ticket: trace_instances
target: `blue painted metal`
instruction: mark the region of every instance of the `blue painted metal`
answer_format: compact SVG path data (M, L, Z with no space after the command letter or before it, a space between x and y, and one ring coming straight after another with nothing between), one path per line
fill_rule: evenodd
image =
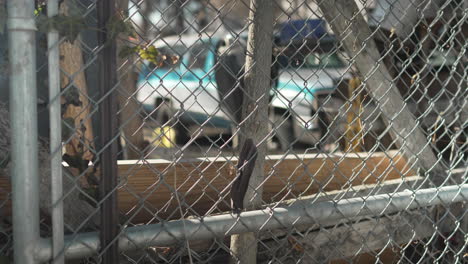
M302 39L309 38L316 38L318 39L322 37L327 34L326 27L326 21L319 19L311 19L307 20L292 20L281 24L279 32L279 38L281 42L285 41Z

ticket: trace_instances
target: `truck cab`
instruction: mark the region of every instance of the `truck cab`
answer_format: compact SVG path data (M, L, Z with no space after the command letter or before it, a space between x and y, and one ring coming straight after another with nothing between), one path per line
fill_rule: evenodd
M139 74L137 100L142 103L149 119L156 121L160 125L170 125L176 127L177 143L182 144L193 138L223 134L230 134L233 126L232 119L221 106L221 100L215 76L217 59L220 55L220 43L225 40L225 36L213 34L208 36L188 35L169 37L156 41L154 45L162 54L176 55L180 58L177 63L171 64L153 65L146 61ZM270 127L276 131L275 136L276 147L285 150L294 142L303 142L309 144L313 144L317 142L321 133L318 123L317 110L319 106L317 98L321 95L332 93L335 88L335 81L346 67L337 54L329 53L322 54L313 52L291 55L286 52L278 55L276 59L279 67L277 80L270 93ZM238 55L245 56L245 52Z

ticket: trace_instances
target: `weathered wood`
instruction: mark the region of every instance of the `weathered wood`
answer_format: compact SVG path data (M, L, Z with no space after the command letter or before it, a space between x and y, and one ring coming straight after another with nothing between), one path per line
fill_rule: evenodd
M228 190L234 177L234 166L237 162L237 158L218 158L183 159L177 162L166 160L149 160L141 161L131 160L118 162L121 181L118 194L120 212L130 218L133 223L140 223L162 219L174 219L180 217L179 206L173 194L176 185L184 215L204 215L210 213L220 213L230 210ZM343 190L360 185L377 183L381 184L386 181L415 175L412 165L407 163L397 151L391 151L384 153L349 153L293 155L284 156L280 155L267 156L264 169L266 181L262 183L264 203L270 203L326 191ZM10 188L7 178L0 178L0 201L6 201Z
M404 155L408 161L416 161L419 168L426 172L431 171L431 179L434 184L440 184L444 179L444 168L438 161L423 133L419 125L411 114L392 80L391 76L388 71L383 62L379 62L380 56L376 46L371 37L372 33L362 15L359 11L354 1L340 0L331 0L329 1L318 1L317 3L331 27L343 45L359 71L362 79L368 90L384 115L383 119L390 131L393 138L395 138L400 148L404 150Z
M72 42L65 41L59 44L60 64L61 76L60 78L61 88L64 89L64 93L74 93L71 89L73 85L79 94L79 100L82 106L68 105L63 114L63 119L71 118L73 121L74 128L71 140L65 147L66 149L65 153L71 156L77 155L85 160L93 160L94 139L92 125L91 115L92 107L88 99L88 92L84 68L83 55L80 40L78 39ZM64 1L60 6L60 14L68 15L70 11L72 1ZM69 138L63 139L68 142ZM62 102L64 101L62 96Z
M258 153L255 165L244 200L244 208L249 209L256 209L262 202L263 188L262 183L265 178L263 170L267 147L266 145L268 132L268 116L269 110L268 103L271 80L270 75L272 63L273 25L274 20L273 15L273 2L270 0L251 0L249 18L250 22L248 35L244 82L245 86L242 105L242 110L240 142L239 146L243 146L246 138L252 138L254 143L257 144ZM252 264L256 263L257 249L257 242L253 233L245 233L231 236L231 253L233 257L230 263L243 263Z
M176 185L183 204L181 206L185 214L195 214L216 213L228 211L230 207L228 193L230 184L234 177L233 165L238 161L234 158L229 160L221 158L195 159L183 161L174 164L168 161L158 160L152 160L135 165L135 161L129 161L126 166L124 162L120 163L120 174L123 179L123 184L119 192L121 212L131 216L139 211L135 217L140 221L155 215L162 218L176 218L181 216L175 210L178 206L173 194ZM262 184L263 188L263 201L267 203L314 193L321 191L327 191L347 188L351 186L374 183L407 176L414 175L409 165L399 156L395 152L387 154L381 153L370 155L363 153L342 155L338 154L333 156L311 154L299 159L294 154L284 158L280 156L270 156L266 159L265 168L266 181Z

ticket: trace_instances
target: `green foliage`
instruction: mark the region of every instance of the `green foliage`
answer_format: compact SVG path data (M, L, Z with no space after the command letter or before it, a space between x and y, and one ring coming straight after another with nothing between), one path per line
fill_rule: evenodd
M44 14L45 6L45 2L40 4L35 11L37 27L40 32L46 33L52 30L57 30L61 36L65 37L66 40L70 42L74 42L82 30L93 29L86 24L83 16L75 12L68 15L57 15L53 17L49 17ZM123 46L120 50L118 54L120 58L125 58L135 54L138 54L141 58L150 62L156 65L162 65L163 62L176 63L179 58L175 56L169 57L160 54L156 47L152 46L134 45L136 46ZM107 44L122 36L129 37L135 37L135 30L131 22L124 16L122 12L119 13L111 17L106 25L107 37ZM65 93L64 96L67 104L71 104L77 106L81 103L75 93L75 89L70 89L70 92ZM2 11L0 10L0 16Z
M81 31L87 28L87 26L83 17L76 15L71 16L63 15L57 15L53 17L48 17L44 14L39 14L36 21L37 25L39 31L45 33L49 32L51 30L57 30L61 36L65 37L67 41L71 42L75 41Z
M159 53L157 49L153 46L152 45L144 49L141 49L138 51L141 58L147 60L156 64L158 64L158 59Z
M134 47L125 46L120 49L119 54L119 58L124 58L132 55L133 54L137 54L143 59L148 60L148 61L157 65L161 62L161 57L159 51L153 46L143 47L140 45L138 45Z
M126 46L122 46L120 50L118 56L121 58L125 58L137 53L141 47L139 46L132 47Z
M86 28L86 24L82 16L70 16L58 15L52 18L52 25L59 33L61 35L71 42L73 42L77 37L80 32Z
M111 17L111 18L106 25L107 32L107 36L108 40L114 40L118 38L119 34L124 34L127 36L137 37L135 35L135 30L131 22L127 20L123 17L123 15L118 14L116 15Z
M44 13L45 9L45 4L46 6L45 2L40 2L42 3L38 3L38 5L37 5L35 10L34 11L35 16L39 16L39 15Z

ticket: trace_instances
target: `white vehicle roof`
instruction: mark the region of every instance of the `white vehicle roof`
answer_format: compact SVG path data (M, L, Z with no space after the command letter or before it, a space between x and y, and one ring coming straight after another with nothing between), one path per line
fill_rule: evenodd
M166 46L170 47L178 44L183 45L187 47L191 46L197 42L205 41L212 38L219 39L225 38L230 35L234 37L239 33L232 32L220 31L214 32L204 32L200 34L188 34L176 35L165 37L155 41L153 45L157 47Z

